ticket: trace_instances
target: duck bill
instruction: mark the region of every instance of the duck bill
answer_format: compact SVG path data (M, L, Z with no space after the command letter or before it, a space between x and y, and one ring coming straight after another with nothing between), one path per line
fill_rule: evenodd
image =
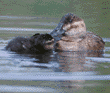
M61 39L63 33L64 35L65 31L65 30L62 29L62 28L64 24L65 23L59 23L57 27L51 32L50 33L50 34L54 39L58 41L59 40Z

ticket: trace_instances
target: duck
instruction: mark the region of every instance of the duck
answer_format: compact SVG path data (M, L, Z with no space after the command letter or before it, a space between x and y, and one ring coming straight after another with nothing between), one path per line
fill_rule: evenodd
M101 37L97 35L92 32L88 32L85 24L84 20L73 13L68 13L62 17L57 27L51 32L50 31L50 35L54 38L55 42L55 49L59 51L103 51L105 43Z

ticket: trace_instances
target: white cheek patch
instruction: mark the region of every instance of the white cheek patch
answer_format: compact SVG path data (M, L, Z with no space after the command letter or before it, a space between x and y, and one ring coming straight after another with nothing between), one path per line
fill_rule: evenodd
M77 26L78 25L85 24L84 21L77 21L79 22L74 22L71 24L69 24L63 27L63 30L68 30L72 25L75 26L76 25Z
M85 24L84 23L84 21L80 21L78 22L74 22L73 25Z
M63 30L66 30L72 26L69 24L65 26L64 25Z

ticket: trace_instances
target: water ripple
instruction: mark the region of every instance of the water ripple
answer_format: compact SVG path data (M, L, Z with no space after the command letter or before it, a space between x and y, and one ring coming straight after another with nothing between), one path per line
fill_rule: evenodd
M0 30L11 31L52 31L52 29L42 29L38 28L40 29L27 28L15 28L5 27L7 28L0 27Z
M36 80L34 81L39 80L54 81L58 81L73 80L110 80L110 75L91 75L93 76L89 75L79 75L81 76L75 75L70 75L65 73L61 73L59 76L57 72L57 76L54 72L54 74L46 73L47 74L43 73L44 74L40 73L41 74L35 73L36 74L32 73L34 74L28 73L29 74L25 73L16 73L18 74L14 73L0 73L0 80L31 80L29 79L34 80Z
M12 86L8 85L0 85L0 91L5 92L40 92L41 93L41 92L45 93L50 92L48 93L52 92L51 93L56 90L53 89L48 87L47 88L41 87L34 87L30 86L32 87L26 86L14 86L10 85Z
M105 58L93 57L86 57L86 59L89 59L93 61L100 62L110 62L110 58Z

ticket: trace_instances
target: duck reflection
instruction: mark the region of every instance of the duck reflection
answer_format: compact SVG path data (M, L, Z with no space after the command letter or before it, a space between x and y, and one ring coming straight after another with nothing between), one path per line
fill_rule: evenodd
M91 52L79 51L77 52L58 52L56 57L58 58L56 58L60 65L59 69L60 69L64 72L72 72L87 71L91 71L91 68L90 68L86 66L85 67L86 61L89 61L84 57L102 57L102 53L104 52L94 52L96 51Z
M56 56L55 57L57 58L55 58L59 64L60 65L59 68L60 71L68 73L72 73L76 72L78 74L81 72L85 72L92 71L95 75L95 64L91 64L87 63L88 59L85 58L88 57L102 57L103 52L94 52L96 51L89 52L79 51L77 52L57 52ZM66 81L62 81L60 82L61 86L60 84L61 87L74 88L82 88L84 86L85 82L85 80L64 80ZM83 75L82 73L81 77Z

